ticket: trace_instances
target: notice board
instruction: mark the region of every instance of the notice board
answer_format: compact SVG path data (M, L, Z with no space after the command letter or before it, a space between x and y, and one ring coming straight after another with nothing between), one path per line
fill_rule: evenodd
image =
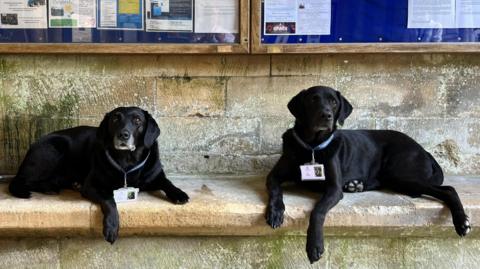
M0 52L36 52L101 53L248 53L249 37L249 0L243 0L9 0L0 2Z
M363 52L447 52L480 51L480 1L462 0L301 0L254 0L253 10L252 35L253 51L259 53L282 53Z

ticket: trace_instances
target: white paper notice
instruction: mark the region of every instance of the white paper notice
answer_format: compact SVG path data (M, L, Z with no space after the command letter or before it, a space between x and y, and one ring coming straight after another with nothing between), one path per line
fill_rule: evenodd
M238 33L239 29L239 0L195 0L195 32L200 33Z
M456 28L480 28L480 0L456 0Z
M117 1L119 0L102 0L100 6L100 11L101 15L99 21L99 27L117 27Z
M265 10L264 14L265 18L265 22L295 22L297 13L297 0L265 0L264 4Z
M46 0L0 0L0 28L18 28L29 29L47 28L47 9Z
M265 0L264 5L264 15L265 19L264 30L264 35L329 35L331 26L331 0Z
M330 35L331 17L331 0L313 0L309 1L298 1L297 26L297 34L302 35Z
M49 27L54 28L96 28L96 0L49 0Z
M408 0L408 21L407 28L455 28L455 0Z

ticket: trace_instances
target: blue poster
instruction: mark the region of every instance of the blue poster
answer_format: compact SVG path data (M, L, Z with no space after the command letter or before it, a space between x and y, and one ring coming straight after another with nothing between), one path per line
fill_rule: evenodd
M143 0L98 0L98 29L136 30L144 30L143 21Z

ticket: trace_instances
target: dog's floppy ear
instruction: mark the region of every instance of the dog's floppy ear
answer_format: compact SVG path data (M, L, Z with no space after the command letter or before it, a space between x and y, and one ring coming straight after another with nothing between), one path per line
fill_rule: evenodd
M100 124L100 125L97 129L96 134L96 138L97 142L104 146L106 145L106 141L108 137L108 129L110 118L110 113L106 113L103 119Z
M306 90L302 90L295 96L290 100L287 106L289 110L294 117L298 119L302 118L304 113L303 100Z
M339 108L337 114L337 122L341 125L343 125L345 120L352 112L353 108L352 106L346 98L338 91L336 91L337 97L339 101Z
M150 148L154 143L160 134L160 130L156 122L152 116L146 111L142 110L145 116L146 120L146 128L144 136L144 143L145 147Z

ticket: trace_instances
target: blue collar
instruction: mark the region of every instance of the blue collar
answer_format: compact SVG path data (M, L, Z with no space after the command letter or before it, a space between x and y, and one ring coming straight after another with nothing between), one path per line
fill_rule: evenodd
M334 138L334 133L332 133L330 137L326 140L320 144L314 147L313 148L302 140L298 135L294 129L293 130L293 135L297 142L305 148L312 151L325 149L331 143Z
M148 153L145 159L134 167L127 171L124 170L111 156L108 151L109 150L105 150L105 153L111 165L113 165L117 170L121 171L124 175L124 187L127 187L127 175L142 168L146 163L150 155L150 150Z

